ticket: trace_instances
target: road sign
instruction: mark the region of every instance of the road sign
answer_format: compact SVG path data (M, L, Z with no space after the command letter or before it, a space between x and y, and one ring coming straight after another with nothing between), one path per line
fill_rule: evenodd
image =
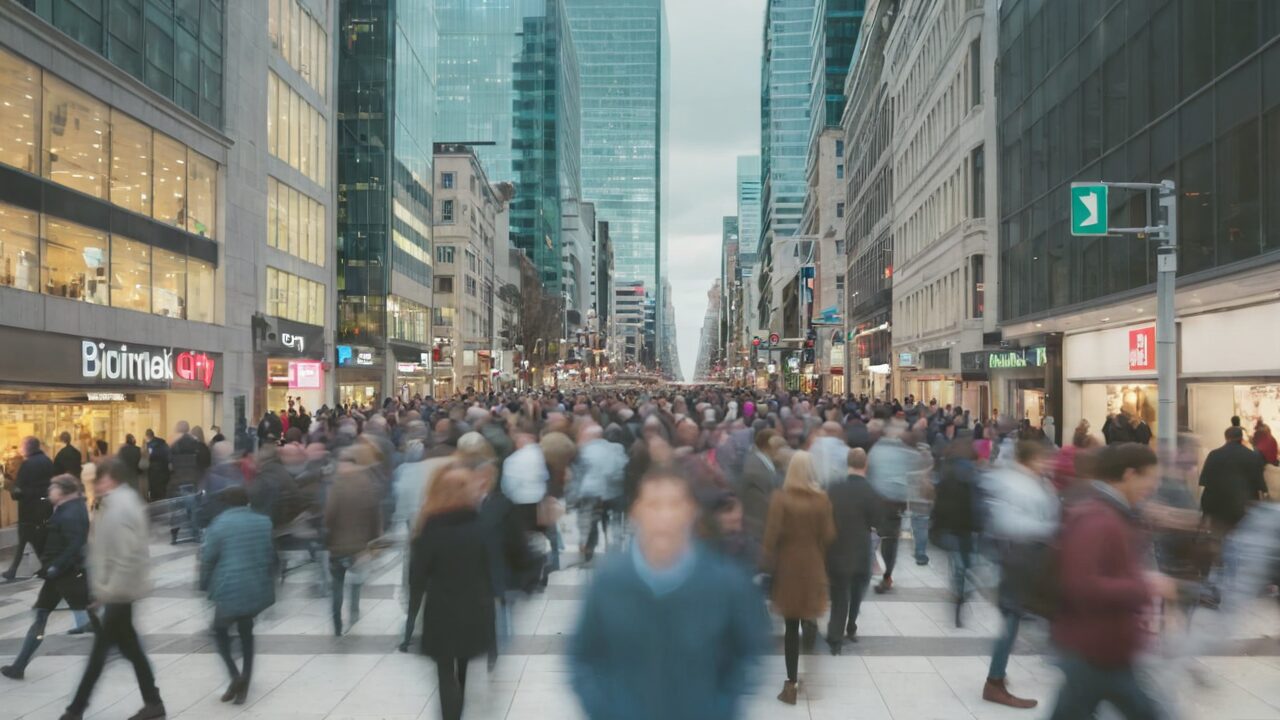
M780 341L780 337L778 333L771 333L769 336L769 342L771 346L777 346Z
M761 339L757 336L758 337L753 337L752 342L753 347L759 347L761 344Z
M1107 211L1108 207L1108 187L1100 183L1073 183L1071 187L1071 231L1073 236L1103 236L1108 234L1109 228Z

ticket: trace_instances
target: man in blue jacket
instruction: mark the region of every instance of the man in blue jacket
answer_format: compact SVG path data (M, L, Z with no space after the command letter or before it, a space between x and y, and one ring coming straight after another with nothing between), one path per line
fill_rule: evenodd
M669 471L657 471L641 479L631 513L636 538L628 552L614 554L598 571L587 594L575 636L570 645L572 684L588 717L597 720L730 720L739 716L740 697L745 693L754 658L765 651L769 622L761 596L745 573L692 539L698 508L687 480Z

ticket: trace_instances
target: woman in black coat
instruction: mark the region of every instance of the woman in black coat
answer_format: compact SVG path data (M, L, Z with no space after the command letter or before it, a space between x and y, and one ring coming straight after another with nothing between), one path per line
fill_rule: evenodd
M979 509L981 501L978 485L977 457L971 435L962 429L947 446L943 455L930 523L931 541L950 554L956 626L961 628L963 605L966 598L966 578L972 566L975 536L982 531Z
M467 664L470 659L487 653L494 643L495 627L494 595L492 587L491 563L505 560L490 557L488 534L476 508L485 478L462 463L454 463L444 469L431 484L423 510L419 533L412 542L411 577L424 584L426 591L422 643L423 653L437 662L443 720L458 720L462 713ZM503 548L507 553L519 553L520 547Z

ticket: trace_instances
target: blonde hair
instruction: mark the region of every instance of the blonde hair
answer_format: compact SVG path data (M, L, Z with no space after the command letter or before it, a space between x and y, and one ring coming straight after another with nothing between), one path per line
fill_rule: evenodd
M434 516L462 509L475 508L477 498L473 484L473 471L464 464L455 460L442 465L433 475L430 481L426 497L415 525L415 532L420 532L427 521Z
M787 490L799 490L811 492L822 492L817 480L817 476L813 466L811 454L807 451L800 450L793 454L788 465L783 487Z

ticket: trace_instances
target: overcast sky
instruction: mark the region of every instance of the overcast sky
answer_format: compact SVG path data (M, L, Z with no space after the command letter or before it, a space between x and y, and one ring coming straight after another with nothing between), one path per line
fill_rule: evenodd
M668 214L668 268L678 333L678 349L685 379L692 382L709 288L719 275L722 217L736 214L736 156L759 153L759 122L761 45L765 0L665 0L671 46L670 93L669 178L665 209Z

